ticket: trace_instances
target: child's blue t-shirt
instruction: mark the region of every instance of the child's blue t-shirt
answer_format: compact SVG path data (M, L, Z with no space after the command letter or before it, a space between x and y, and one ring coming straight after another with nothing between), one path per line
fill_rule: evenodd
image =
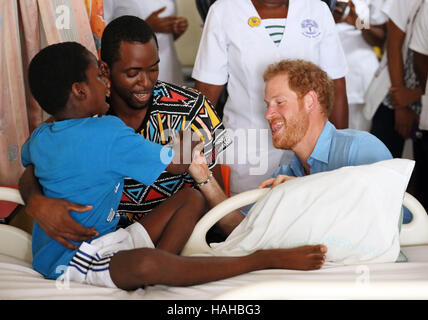
M151 185L171 162L173 154L171 149L152 142L137 134L117 117L113 116L104 116L99 118L88 118L67 120L43 124L36 129L23 147L21 156L24 167L32 163L35 167L35 175L38 179L43 189L44 194L48 197L63 199L82 205L93 205L93 210L83 213L71 212L72 218L85 227L95 226L100 236L115 231L119 218L116 213L122 194L124 177L130 177L147 185ZM65 268L75 253L47 235L38 224L34 223L32 238L33 262L33 268L48 278L55 279L64 272Z

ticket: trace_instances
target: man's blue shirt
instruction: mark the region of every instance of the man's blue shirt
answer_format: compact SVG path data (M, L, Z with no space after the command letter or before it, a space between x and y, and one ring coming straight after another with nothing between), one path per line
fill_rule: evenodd
M374 163L380 161L392 159L392 155L386 146L376 137L368 132L349 129L338 130L329 122L326 123L313 151L307 162L310 166L310 174L328 171L347 166L355 166ZM274 172L273 177L279 176L279 174L298 177L304 175L304 168L295 154L288 165L280 165L278 169ZM403 206L403 223L409 223L412 219L412 215L408 209Z
M307 161L310 166L310 174L334 170L342 167L369 164L384 160L392 159L392 155L385 145L377 138L368 132L349 129L338 130L329 122L326 123L312 153ZM304 168L297 156L295 154L288 165L280 165L278 169L274 172L273 177L279 176L279 174L291 176L304 176Z
M337 130L333 124L327 121L318 139L313 151L307 161L310 166L310 174L312 174L334 170L342 167L369 164L384 160L392 159L392 155L386 146L376 137L368 132L349 129ZM277 170L273 173L272 177L276 177L280 174L283 175L299 177L304 175L304 167L297 156L293 155L289 164L280 164ZM252 207L251 205L242 213L246 215Z

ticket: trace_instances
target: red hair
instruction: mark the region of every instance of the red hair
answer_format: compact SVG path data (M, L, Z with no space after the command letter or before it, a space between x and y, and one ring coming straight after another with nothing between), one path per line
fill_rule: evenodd
M321 68L311 62L302 60L283 60L279 62L269 65L263 76L265 82L266 82L277 75L287 75L289 88L297 94L299 98L303 98L308 92L313 90L317 94L318 100L322 108L322 112L327 116L329 115L331 110L334 99L334 87L333 82Z

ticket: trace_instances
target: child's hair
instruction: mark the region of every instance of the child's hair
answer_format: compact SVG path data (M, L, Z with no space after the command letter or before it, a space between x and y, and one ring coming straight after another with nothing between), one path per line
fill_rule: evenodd
M32 60L29 66L28 75L30 89L35 99L47 113L54 115L64 108L69 98L73 83L87 81L86 71L95 58L85 47L76 42L65 42L48 46L40 51Z
M263 77L265 82L279 74L287 75L289 88L297 93L298 97L301 98L309 92L309 91L314 90L317 94L321 107L322 112L327 116L329 115L333 104L334 96L334 86L332 81L324 71L319 67L311 62L297 59L298 60L293 60L285 60L269 65L265 71Z
M108 24L104 30L101 41L101 60L111 67L115 61L120 60L119 51L121 42L138 42L143 44L148 43L151 39L155 40L157 47L158 45L156 35L147 23L143 20L134 16L126 16L126 15L115 19Z

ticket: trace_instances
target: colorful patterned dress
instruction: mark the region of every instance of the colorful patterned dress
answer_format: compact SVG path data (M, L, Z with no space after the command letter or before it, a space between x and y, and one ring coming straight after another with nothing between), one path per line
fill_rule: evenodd
M201 94L193 89L158 81L153 90L153 94L147 114L138 132L150 140L163 145L168 143L168 132L181 130L189 128L198 135L204 143L204 152L210 168L214 166L219 155L232 143L220 119L217 115L209 101ZM118 212L122 215L118 227L124 227L141 218L155 207L184 187L193 187L194 180L187 173L176 175L164 171L154 184L147 186L132 179L125 179L124 190Z

